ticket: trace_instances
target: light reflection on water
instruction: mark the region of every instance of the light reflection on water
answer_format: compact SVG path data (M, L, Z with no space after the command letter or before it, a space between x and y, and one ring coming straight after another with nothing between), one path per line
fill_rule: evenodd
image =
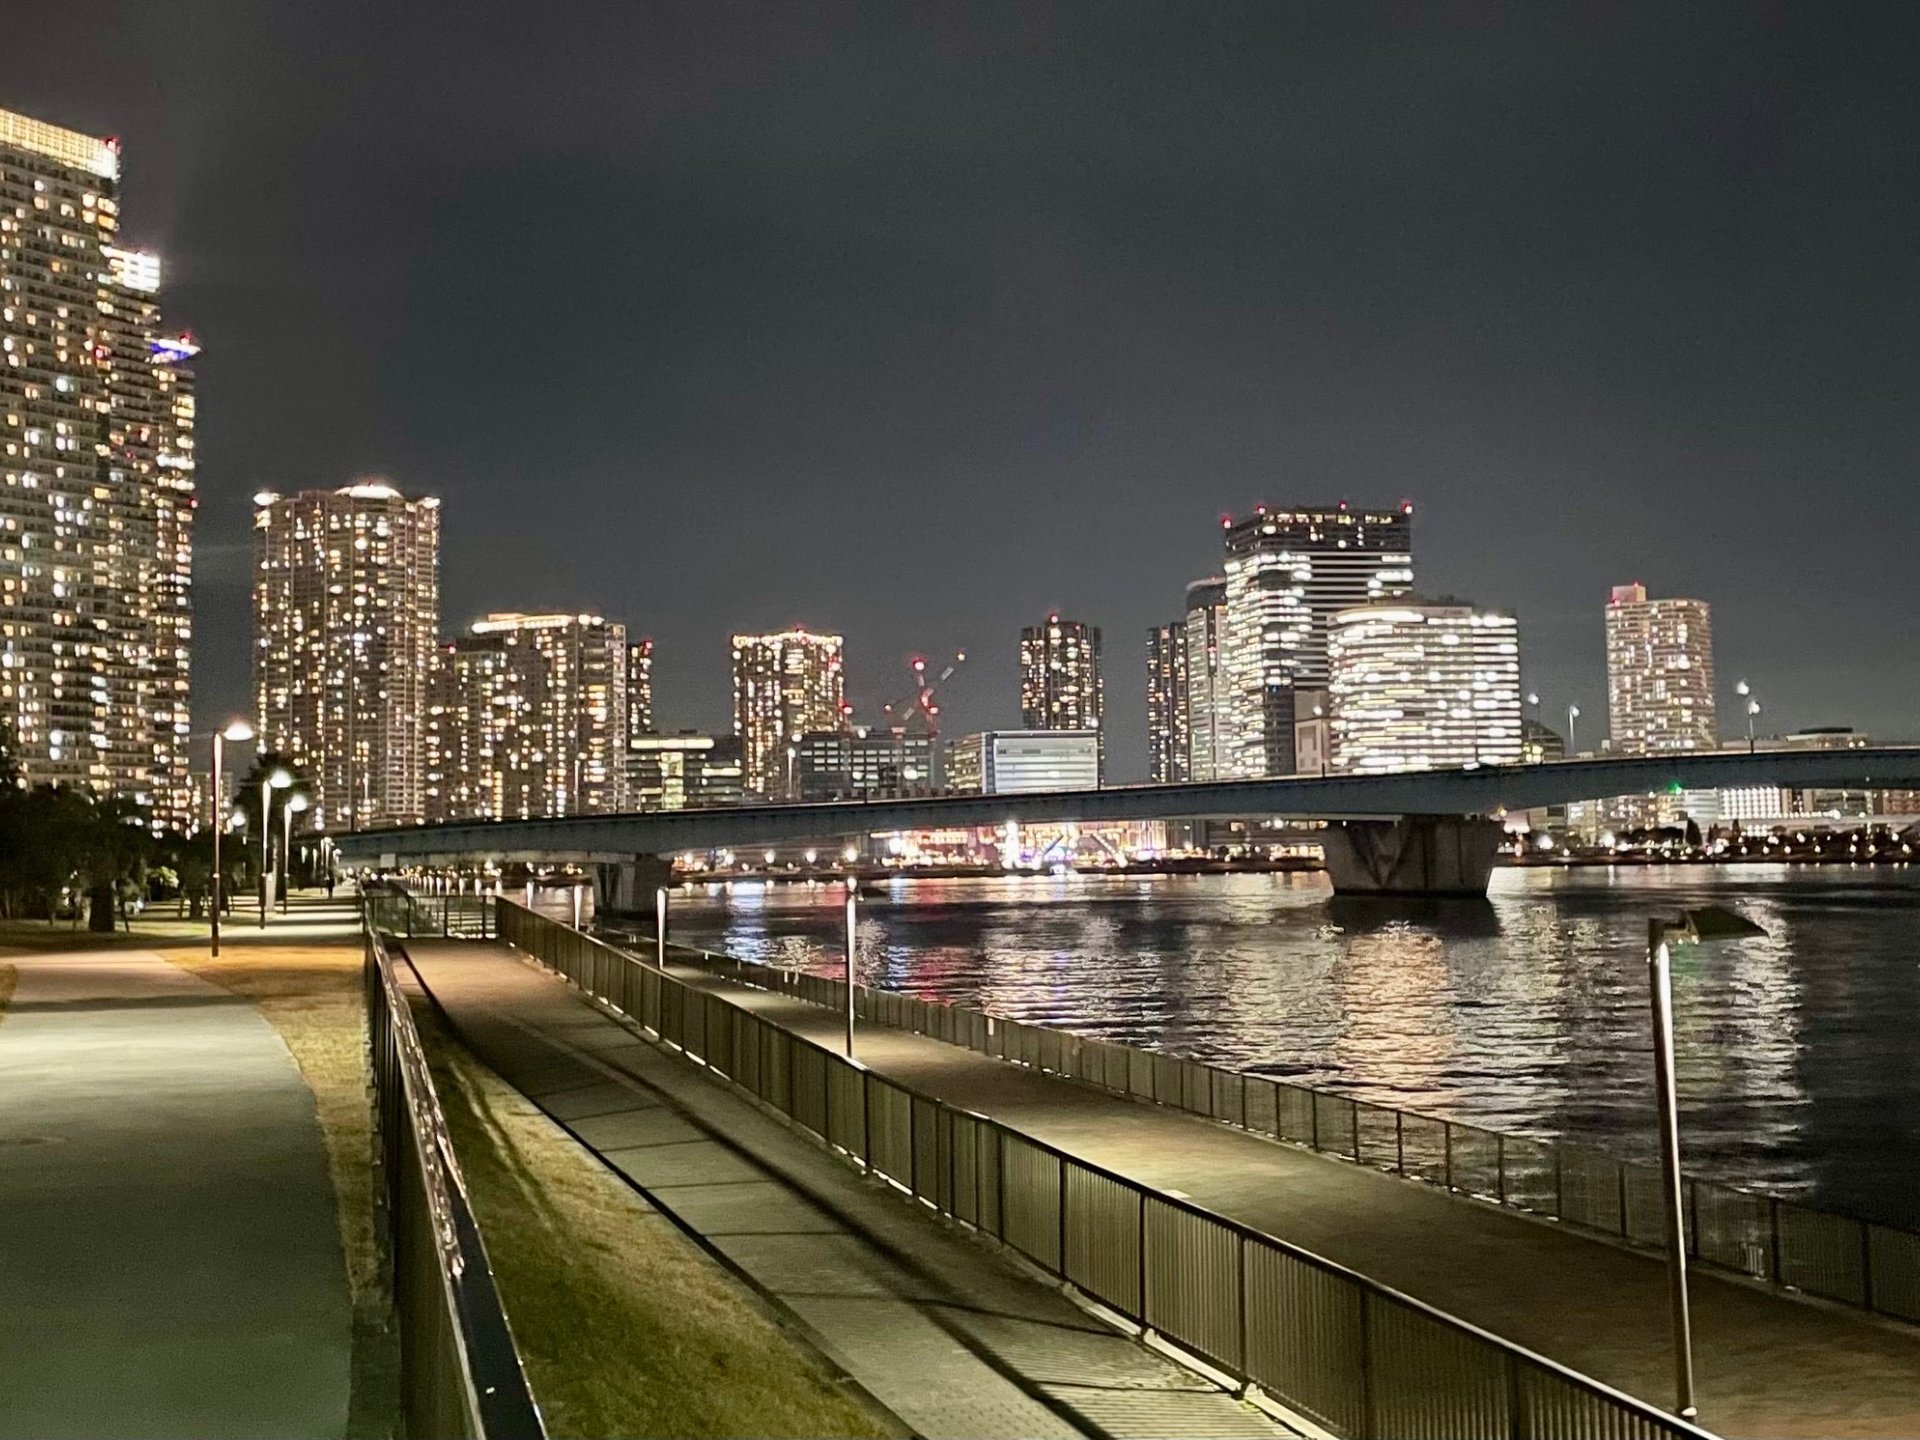
M1768 936L1677 952L1675 997L1685 1157L1690 1170L1920 1226L1920 873L1901 868L1759 867L1498 871L1487 902L1355 902L1330 897L1320 876L1052 877L897 882L863 898L859 943L862 979L920 996L969 1003L1002 1015L1347 1091L1364 1098L1532 1136L1573 1138L1649 1159L1653 1152L1644 944L1648 915L1703 903L1727 903L1767 928ZM675 938L767 963L837 974L842 963L841 890L789 885L674 896Z

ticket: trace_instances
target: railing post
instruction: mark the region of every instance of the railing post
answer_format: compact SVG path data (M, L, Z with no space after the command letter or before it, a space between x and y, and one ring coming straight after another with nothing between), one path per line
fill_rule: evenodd
M1396 1108L1395 1112L1396 1130L1396 1173L1405 1175L1404 1150L1404 1113Z
M1146 1220L1147 1193L1143 1187L1137 1190L1138 1204L1136 1209L1138 1274L1138 1305L1143 1339L1152 1332L1148 1299L1148 1228Z
M1371 1293L1363 1287L1359 1292L1359 1311L1360 1351L1359 1358L1362 1420L1360 1435L1374 1438L1379 1433L1376 1425L1371 1338Z
M1361 1160L1361 1152L1358 1117L1358 1103L1350 1100L1349 1104L1350 1108L1351 1150L1353 1160L1357 1165Z
M1505 1132L1496 1132L1496 1199L1502 1205L1506 1204Z
M1070 1284L1071 1279L1068 1273L1068 1197L1068 1162L1064 1156L1056 1156L1057 1168L1059 1174L1057 1228L1058 1232L1057 1249L1061 1277Z
M1443 1120L1444 1170L1444 1186L1450 1191L1454 1190L1452 1129L1451 1122Z
M1866 1221L1858 1221L1860 1236L1860 1243L1862 1274L1862 1307L1869 1311L1874 1311L1873 1270L1871 1236L1871 1227Z
M1628 1202L1627 1172L1624 1163L1615 1160L1616 1178L1620 1219L1620 1232L1623 1239L1631 1235L1631 1229Z
M1689 1253L1696 1258L1700 1255L1699 1222L1699 1195L1697 1179L1689 1177L1687 1183L1687 1197L1690 1202L1688 1218L1688 1232Z
M1780 1202L1778 1196L1769 1196L1770 1251L1773 1283L1784 1284L1782 1268L1782 1251L1780 1227Z
M1318 1109L1318 1092L1308 1089L1310 1117L1310 1146L1316 1152L1320 1151L1319 1136Z
M1565 1219L1563 1160L1563 1147L1557 1142L1553 1147L1554 1167L1555 1219Z

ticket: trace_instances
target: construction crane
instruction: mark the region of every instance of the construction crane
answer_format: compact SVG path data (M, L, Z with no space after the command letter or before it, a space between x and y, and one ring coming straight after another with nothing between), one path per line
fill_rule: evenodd
M909 663L915 689L911 693L883 706L888 724L903 727L916 716L926 725L929 735L937 736L939 707L935 702L937 692L956 672L966 659L965 651L961 651L935 675L929 678L927 661L921 656L912 656Z

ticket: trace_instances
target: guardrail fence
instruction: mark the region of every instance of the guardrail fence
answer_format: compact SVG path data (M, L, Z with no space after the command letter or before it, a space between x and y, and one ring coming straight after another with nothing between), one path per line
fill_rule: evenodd
M401 1354L402 1401L406 1434L472 1440L542 1440L545 1430L525 1379L455 1159L419 1037L379 929L378 915L392 912L391 895L369 897L365 912L365 981L371 1068Z
M403 938L433 938L494 939L494 898L486 895L416 895L397 887L366 891L365 898L380 931Z
M1665 1250L1661 1175L1656 1166L1621 1160L1595 1148L1519 1137L1166 1054L988 1015L965 1006L921 999L863 985L856 988L856 1012L860 1017L1303 1146L1317 1151L1658 1250ZM1898 1319L1920 1323L1920 1233L1829 1212L1697 1177L1684 1178L1689 1258L1705 1265ZM669 958L734 981L841 1011L845 1007L845 982L672 945Z
M497 917L500 936L918 1201L1009 1246L1051 1275L1340 1434L1362 1437L1431 1437L1436 1440L1618 1440L1706 1434L1678 1419L1308 1252L1103 1169L1000 1124L893 1081L579 931L502 899Z

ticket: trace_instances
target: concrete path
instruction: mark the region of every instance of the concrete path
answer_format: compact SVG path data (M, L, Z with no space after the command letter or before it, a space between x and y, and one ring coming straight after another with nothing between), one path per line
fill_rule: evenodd
M1086 1315L1063 1295L856 1172L677 1057L648 1044L558 980L492 945L407 941L416 968L465 1041L496 1070L804 1323L818 1347L918 1434L926 1437L1273 1436L1288 1433L1270 1418Z
M143 951L111 950L8 959L20 972L0 1027L0 1436L339 1436L345 1432L349 1402L351 1307L325 1154L311 1096L277 1034L250 1004Z
M905 1032L861 1024L856 1053L875 1070L954 1104L986 1114L1142 1183L1168 1191L1328 1258L1656 1405L1673 1403L1664 1261L1495 1207ZM1696 1272L1692 1288L1701 1424L1724 1434L1760 1436L1920 1436L1920 1330ZM728 996L832 1049L843 1044L844 1020L839 1013L675 966L676 977Z

